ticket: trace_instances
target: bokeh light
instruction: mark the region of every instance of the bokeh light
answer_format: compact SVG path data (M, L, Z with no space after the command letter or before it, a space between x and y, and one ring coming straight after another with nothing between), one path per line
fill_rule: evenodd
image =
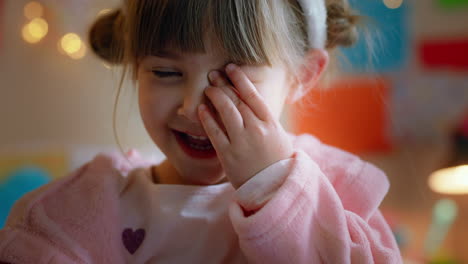
M87 49L80 37L77 34L73 33L69 33L63 36L58 44L58 48L59 50L62 54L67 55L71 58L77 60L83 58L86 54Z
M63 50L68 54L72 54L77 52L81 49L82 43L81 39L77 34L73 33L69 33L62 37L62 38L60 43Z
M448 223L453 221L456 218L458 209L456 204L453 200L449 199L441 199L435 204L434 209L434 217L439 221L444 223Z
M385 5L386 6L391 9L395 9L400 7L403 3L403 0L383 0L383 1Z
M67 54L63 49L61 45L61 41L57 41L57 49L61 55L67 55Z
M85 45L81 45L80 50L78 50L78 51L74 53L68 54L70 58L77 60L82 59L86 54L86 47Z
M40 3L36 2L32 1L34 2L29 2L24 8L24 16L30 20L42 17L44 13L44 9L42 5Z
M463 165L461 166L453 167L439 170L433 173L429 178L428 183L431 189L437 193L448 194L468 194L468 165Z
M23 27L22 31L22 35L24 40L29 43L37 43L39 42L47 35L48 31L48 25L46 21L44 19L40 18L35 18L30 22Z

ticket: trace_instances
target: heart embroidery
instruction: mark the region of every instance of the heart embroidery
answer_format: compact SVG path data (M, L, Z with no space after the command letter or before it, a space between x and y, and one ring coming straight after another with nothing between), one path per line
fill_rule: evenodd
M125 247L129 252L129 253L133 255L138 249L141 245L145 237L145 230L143 229L139 229L135 231L134 231L130 228L128 228L123 231L122 236L123 243Z

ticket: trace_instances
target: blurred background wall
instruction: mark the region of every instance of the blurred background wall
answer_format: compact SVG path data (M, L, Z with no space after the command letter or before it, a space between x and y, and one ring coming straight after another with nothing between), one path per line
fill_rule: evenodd
M87 38L87 29L102 9L115 7L115 1L42 1L44 8L44 18L48 25L48 33L39 43L33 44L27 43L22 36L22 29L30 20L24 16L24 7L30 1L2 1L4 6L1 15L3 35L0 43L0 85L1 89L0 104L1 135L0 140L0 147L23 145L98 145L111 146L115 144L112 128L112 117L114 101L120 76L118 70L110 70L87 50L83 58L73 59L59 52L59 41L67 33L77 33L85 42ZM120 104L122 125L118 128L122 138L126 138L127 133L132 136L131 145L144 146L148 141L139 121L131 122L137 116L136 94L131 92L135 90L130 84L126 84L123 89L130 92L123 93L123 98Z
M295 131L314 133L325 142L355 153L377 165L387 173L391 183L391 189L382 206L382 210L391 224L407 262L426 263L468 263L467 245L468 241L468 168L458 166L468 164L467 138L468 100L468 0L431 0L427 1L351 1L353 6L366 15L366 32L371 34L371 51L364 33L356 47L343 49L342 67L344 75L325 90L314 90L307 99L316 104L306 111L300 107L293 108L291 118ZM457 166L459 174L445 174L443 178L432 176L438 169Z
M341 59L343 74L341 78L330 83L328 89L317 89L307 96L314 102L315 107L292 106L285 120L293 131L313 133L326 143L342 148L376 164L386 172L392 185L390 192L382 206L382 210L391 224L407 262L424 263L437 260L452 260L468 264L468 220L468 194L443 194L431 189L428 183L429 175L436 170L448 166L461 156L461 145L454 135L466 133L463 123L468 117L468 0L454 0L401 1L395 0L352 0L352 6L367 16L365 22L374 47L374 56L370 53L364 35L355 47L342 50L345 57ZM47 22L47 33L36 43L29 43L41 34L41 21L34 20L34 11L25 14L26 0L0 0L0 227L13 201L29 190L65 174L88 160L99 151L117 149L112 120L114 101L120 76L118 68L111 69L91 54L89 48L72 37L60 44L66 33L76 33L86 45L88 27L103 9L117 7L119 0L37 0L43 8L42 19ZM124 151L134 147L155 159L163 158L148 138L139 118L134 87L126 81L118 110L117 129ZM23 36L23 30L34 32L33 36Z

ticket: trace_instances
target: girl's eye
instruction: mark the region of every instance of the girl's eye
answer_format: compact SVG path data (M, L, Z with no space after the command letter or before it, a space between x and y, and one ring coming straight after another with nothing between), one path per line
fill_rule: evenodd
M160 78L180 77L182 76L182 73L178 72L168 71L161 71L155 70L153 71L152 71L154 75Z

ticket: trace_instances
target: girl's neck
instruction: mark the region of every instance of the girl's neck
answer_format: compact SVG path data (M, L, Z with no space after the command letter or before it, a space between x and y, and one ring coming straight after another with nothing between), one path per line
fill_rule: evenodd
M152 178L154 183L157 184L185 184L176 169L166 160L165 161L158 165L151 168Z
M151 167L151 174L152 180L154 184L163 184L184 185L197 185L195 184L186 182L183 179L177 171L168 161L169 160L164 160L161 164ZM219 184L224 183L228 181L225 177L215 184Z

